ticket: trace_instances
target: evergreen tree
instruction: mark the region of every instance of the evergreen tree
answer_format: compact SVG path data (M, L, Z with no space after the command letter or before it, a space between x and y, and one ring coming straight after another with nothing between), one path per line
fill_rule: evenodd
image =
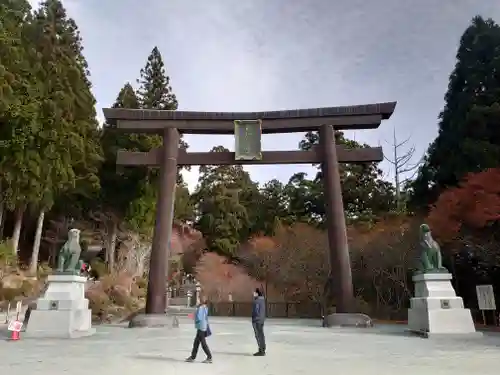
M95 99L92 93L85 59L82 54L81 39L75 22L67 16L64 8L59 0L47 0L40 5L29 28L29 37L33 40L37 55L35 75L41 89L38 117L39 127L35 138L36 144L33 150L38 150L40 160L30 165L34 177L30 180L29 203L36 206L40 212L31 265L32 271L36 270L39 243L42 231L44 214L54 203L57 196L70 191L73 197L87 196L99 188L98 170L102 157L95 108Z
M188 188L186 184L183 182L177 184L176 191L175 203L174 212L174 218L177 222L186 223L193 223L194 219L194 205Z
M171 110L176 110L178 106L178 102L170 84L170 79L166 72L165 66L161 54L156 46L152 51L147 60L145 67L141 69L139 82L139 88L137 95L140 107L144 109ZM158 186L158 170L150 171L142 186L142 196L132 203L128 216L131 223L139 224L139 218L142 218L142 222L145 227L152 229L154 225L154 209L157 200ZM182 179L182 175L178 172L175 203L174 219L182 221L193 217L193 209L189 201L186 197L189 193ZM148 145L148 151L153 148L162 146L162 138L159 136L142 136L145 145ZM188 145L181 138L179 148L187 149Z
M259 191L258 197L247 207L250 222L254 225L251 229L251 233L260 233L267 236L273 236L280 223L290 224L292 217L290 214L289 201L285 186L279 181L274 179L267 182Z
M454 69L450 76L448 90L445 96L445 106L439 117L439 134L428 150L425 161L419 171L417 178L411 185L411 204L424 206L435 201L440 192L447 187L456 185L468 172L475 172L500 165L500 134L497 129L500 118L500 37L500 26L490 19L485 20L477 15L462 36L457 53L457 61Z
M178 102L170 84L170 79L166 72L164 63L160 52L158 48L154 47L149 57L145 66L140 73L141 78L139 80L140 88L138 92L142 108L148 109L169 110L177 110L178 106Z
M33 70L34 55L31 42L26 36L26 26L31 18L30 5L24 0L1 0L0 5L0 136L0 228L2 227L5 203L9 209L16 211L16 220L12 240L13 251L17 252L24 208L32 197L31 192L31 185L39 176L40 154L36 147L35 136L39 130L39 125L37 120L39 92L38 83L34 77Z
M203 233L209 251L213 251L228 256L234 256L239 244L250 237L252 225L247 207L256 206L256 201L250 199L258 194L257 185L251 181L250 176L243 169L241 165L224 165L220 166L200 166L200 172L199 183L193 197L196 209L196 219L195 228ZM212 152L227 152L228 150L221 146L213 147Z
M141 134L129 134L118 132L111 126L104 124L101 137L101 143L104 155L104 161L101 166L99 173L101 187L99 195L98 204L94 209L99 211L101 216L106 222L107 233L106 248L108 266L113 269L114 265L115 253L119 223L128 217L128 222L134 225L134 229L141 231L149 231L148 221L144 219L144 215L148 215L147 211L153 211L154 205L138 217L129 211L133 208L131 203L143 197L144 188L148 175L148 167L125 168L116 165L117 153L120 149L145 152L151 149L151 137ZM140 108L139 100L131 84L127 82L120 91L112 108L125 108L136 109Z
M352 221L372 221L385 213L395 209L394 188L389 182L383 180L383 173L378 167L378 163L368 163L356 164L340 164L340 175L342 186L343 202L347 220ZM287 186L290 208L292 213L298 220L322 224L325 220L325 206L322 182L323 177L320 169L314 180L307 180L304 174L298 174L292 177ZM308 132L300 143L299 148L303 150L308 150L319 143L319 136L317 132ZM356 148L369 147L344 137L343 132L336 132L336 144L349 148Z
M141 108L147 109L170 110L178 110L178 102L170 84L170 77L166 74L166 70L161 53L157 47L154 47L148 58L145 66L140 73L138 96L141 104ZM180 147L184 149L188 148L187 144L181 137ZM161 141L160 137L155 137L154 143L161 146ZM180 174L178 179L181 179Z

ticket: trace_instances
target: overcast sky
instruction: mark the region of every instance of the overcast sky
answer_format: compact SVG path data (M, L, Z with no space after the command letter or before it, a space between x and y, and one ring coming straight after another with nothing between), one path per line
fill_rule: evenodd
M437 116L442 108L449 75L455 63L455 56L460 36L476 13L500 21L500 0L254 0L62 0L69 14L78 23L84 43L84 52L90 66L94 94L98 103L98 116L102 119L102 108L112 105L121 87L128 81L134 84L152 48L158 46L162 54L181 110L220 111L254 111L362 104L387 101L398 101L394 116L377 130L360 131L348 134L359 141L375 145L381 144L388 156L394 127L400 140L410 137L417 150L414 161L418 160L437 133ZM248 168L253 178L261 182L276 178L286 182L292 174L300 171L313 172L312 166L253 166ZM234 151L233 136L186 136L191 151L206 151L220 143ZM296 149L302 134L264 136L263 146L265 150ZM185 176L191 189L197 184L197 168ZM388 179L392 178L390 167L386 162L383 167Z

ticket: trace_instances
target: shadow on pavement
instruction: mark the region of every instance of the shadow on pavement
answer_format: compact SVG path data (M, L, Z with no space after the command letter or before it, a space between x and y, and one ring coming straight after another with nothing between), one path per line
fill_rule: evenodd
M251 357L254 355L250 353L249 353L227 352L215 351L213 352L215 356L220 355L232 356L247 357Z
M185 363L185 359L168 357L167 356L159 355L139 354L140 355L135 355L131 357L135 359L148 360L165 361L170 362L180 362Z
M11 333L8 331L7 326L8 325L3 325L5 326L0 326L0 340L5 340L10 338Z

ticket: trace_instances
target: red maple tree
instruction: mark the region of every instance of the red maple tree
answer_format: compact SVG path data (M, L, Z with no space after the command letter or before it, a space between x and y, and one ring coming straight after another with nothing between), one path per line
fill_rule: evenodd
M444 245L458 243L465 243L474 248L490 248L496 232L495 228L500 218L500 167L468 175L457 187L449 189L442 193L432 208L427 220L437 240Z

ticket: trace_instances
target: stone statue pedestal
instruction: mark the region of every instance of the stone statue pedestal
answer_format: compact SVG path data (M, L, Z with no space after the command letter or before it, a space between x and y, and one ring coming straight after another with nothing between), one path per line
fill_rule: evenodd
M26 328L25 337L48 338L74 338L91 335L96 332L91 326L92 315L89 306L89 301L85 297L85 285L87 280L85 277L66 274L57 274L48 276L48 287L43 297L38 299L36 305L36 309L32 310Z
M443 273L425 273L414 275L412 278L415 284L415 297L411 299L411 307L408 312L408 324L410 332L426 337L437 335L482 335L476 331L472 317L469 309L465 309L462 298L457 296L451 282L453 276L449 273L445 272Z

